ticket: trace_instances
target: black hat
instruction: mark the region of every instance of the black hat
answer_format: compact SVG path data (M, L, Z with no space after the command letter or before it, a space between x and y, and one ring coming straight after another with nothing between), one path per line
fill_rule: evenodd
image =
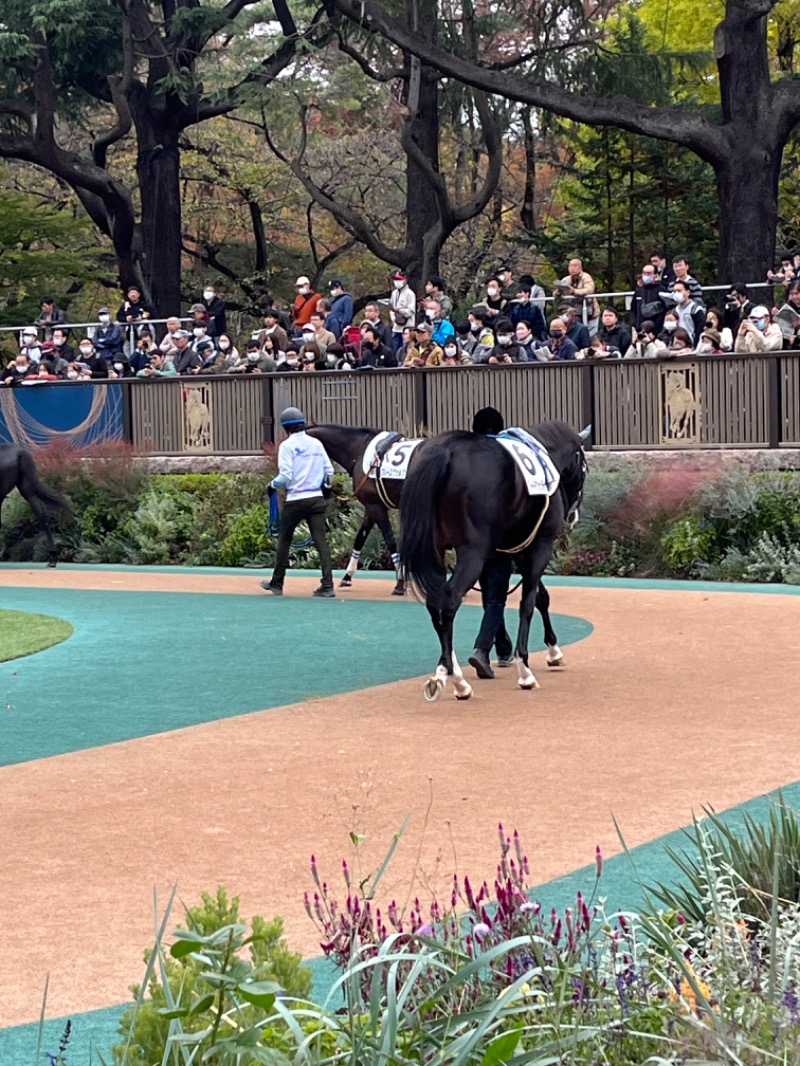
M337 288L344 288L342 281L338 279L334 279L329 282L328 288L332 290L332 289Z

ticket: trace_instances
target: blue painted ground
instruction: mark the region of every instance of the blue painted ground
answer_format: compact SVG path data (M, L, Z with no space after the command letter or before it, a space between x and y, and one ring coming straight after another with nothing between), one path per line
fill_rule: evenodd
M72 623L76 633L66 642L33 656L0 665L0 766L118 742L278 706L417 676L438 659L436 640L424 607L412 601L316 600L308 598L167 593L5 588L1 597L3 608L58 615ZM456 632L458 645L468 651L480 622L480 609L471 606L458 613ZM554 616L554 624L563 645L585 638L593 627L583 619Z

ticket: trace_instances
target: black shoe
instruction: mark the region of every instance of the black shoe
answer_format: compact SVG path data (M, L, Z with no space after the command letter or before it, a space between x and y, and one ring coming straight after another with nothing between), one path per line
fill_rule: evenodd
M490 663L487 651L475 648L467 661L476 671L478 678L483 679L494 679L495 675Z
M312 596L320 598L335 598L335 592L333 586L327 586L321 585L312 592Z
M515 664L515 659L513 653L510 655L498 658L496 665L501 668L505 668L510 667Z
M280 596L283 595L283 587L265 579L260 582L262 588L276 596Z

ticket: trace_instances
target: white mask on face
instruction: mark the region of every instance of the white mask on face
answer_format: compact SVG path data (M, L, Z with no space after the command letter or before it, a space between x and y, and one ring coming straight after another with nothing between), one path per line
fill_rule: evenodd
M326 357L326 362L329 367L334 367L336 363L336 356L333 354L328 354Z
M507 346L511 345L512 341L512 336L504 334L505 335L498 335L497 338L498 344L503 346Z
M496 287L492 286L487 288L488 295L492 298L496 298L499 294L499 290Z
M434 309L428 308L425 313L427 318L431 320L435 318L436 313Z
M215 294L214 290L210 289L203 290L203 300L210 301L214 298Z
M664 321L664 329L668 332L673 332L677 327L677 323L672 321Z
M299 361L296 356L290 357L287 356L286 362L288 366L295 367L297 366Z
M400 280L396 280L393 282L395 290L400 290L404 287L405 283L405 282Z
M98 317L99 322L103 324L107 324L110 320L110 316L107 314L99 314Z
M259 352L248 352L247 358L249 362L254 363L258 362L259 358Z
M67 370L67 379L73 380L78 378L78 372L75 370Z
M470 321L470 331L474 333L479 331L481 327L480 323Z
M205 331L203 327L194 327L192 331L195 337L199 337L203 335Z
M91 356L92 352L92 346L81 346L80 349L81 354L87 357Z
M302 286L298 288L298 293L301 295L307 295L309 292L309 287L307 286Z
M315 337L315 330L311 329L303 329L302 334L303 339L307 341L312 341Z
M221 350L226 351L231 347L230 342L226 340L219 340L219 346Z
M457 347L454 345L446 345L444 350L446 355L451 356L457 356Z
M54 338L54 344L59 347L64 345L65 343L65 339L63 338Z

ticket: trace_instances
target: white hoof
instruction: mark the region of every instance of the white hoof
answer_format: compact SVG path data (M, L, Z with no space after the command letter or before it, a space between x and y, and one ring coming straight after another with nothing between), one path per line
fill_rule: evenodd
M464 681L463 683L456 686L454 694L457 700L467 700L473 695L473 688L468 682Z
M559 667L563 665L564 659L563 653L558 645L555 645L548 648L548 654L546 662L548 667Z
M444 686L441 680L435 677L430 677L423 686L423 696L426 702L434 702L439 699L444 689Z
M518 686L524 690L540 689L540 685L532 673L530 677L518 678Z

